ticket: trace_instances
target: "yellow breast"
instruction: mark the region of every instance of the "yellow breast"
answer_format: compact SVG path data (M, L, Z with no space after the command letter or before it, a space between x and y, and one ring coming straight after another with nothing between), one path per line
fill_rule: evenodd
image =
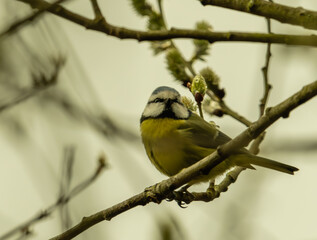
M174 132L177 130L178 126L182 124L185 120L179 120L167 118L164 118L160 119L148 119L143 121L141 125L141 134L145 136L145 137L154 138L159 138L167 136L165 135L170 135L170 133Z
M156 167L160 171L165 174L169 176L173 175L177 173L184 168L188 167L188 163L184 159L184 147L186 147L186 142L177 130L178 126L187 120L177 120L166 118L160 119L150 119L144 120L141 124L141 134L144 145L148 156L151 161Z
M171 176L176 174L184 168L186 168L192 164L213 152L216 149L204 148L193 144L190 136L182 134L178 129L186 120L175 120L165 118L167 119L150 119L144 120L141 124L141 135L148 157L157 169L164 174ZM190 184L207 181L213 179L232 167L226 160L223 163L212 169L208 175L204 175L192 180Z

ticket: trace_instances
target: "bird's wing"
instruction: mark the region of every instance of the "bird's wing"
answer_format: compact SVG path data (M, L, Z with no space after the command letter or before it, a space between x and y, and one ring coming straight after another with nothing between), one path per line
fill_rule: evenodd
M190 165L194 163L213 152L217 147L231 140L231 138L226 135L218 130L216 126L205 121L197 115L193 113L191 117L187 120L182 123L178 128L179 133L181 134L183 138L187 140L187 147L186 145L184 151L187 157L185 159ZM260 166L263 167L291 174L298 170L297 168L292 166L281 163L265 158L253 155L244 148L236 150L234 154L227 158L233 165L239 166L252 169L256 169L252 165Z
M193 144L200 147L205 148L215 149L219 146L231 140L231 138L217 129L215 125L207 122L200 117L196 113L192 113L189 119L185 121L178 127L178 131Z
M190 164L194 163L210 154L217 149L217 147L226 143L232 139L218 129L215 124L209 123L204 120L196 114L192 113L191 117L178 127L178 130L184 139L187 139L187 146L184 150L187 155L186 161ZM249 162L239 161L239 163L234 164L246 168L254 169ZM249 154L247 150L243 148L235 151L235 153L242 157L246 154L249 156ZM234 161L235 163L235 158L232 158Z

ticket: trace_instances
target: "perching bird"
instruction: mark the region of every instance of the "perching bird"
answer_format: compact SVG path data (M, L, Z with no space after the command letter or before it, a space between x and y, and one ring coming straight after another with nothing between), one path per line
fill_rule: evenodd
M173 88L163 86L155 89L150 97L141 117L140 126L142 139L147 155L156 168L162 173L168 176L174 175L205 157L215 151L217 147L231 140L228 136L218 130L216 126L207 122L197 115L185 107L181 100L180 94ZM230 169L237 166L254 169L253 165L264 167L286 173L291 174L298 170L296 167L277 162L269 159L253 155L245 149L240 149L215 167L210 170L210 172L191 181L189 185L200 182L213 180L218 176L223 174Z

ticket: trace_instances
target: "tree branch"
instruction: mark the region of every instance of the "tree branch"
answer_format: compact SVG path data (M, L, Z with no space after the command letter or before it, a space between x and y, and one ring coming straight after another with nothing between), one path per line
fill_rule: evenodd
M194 192L174 191L169 194L167 198L170 200L174 200L178 203L180 207L183 207L183 203L188 204L194 201L198 201L209 202L213 201L215 199L220 197L220 194L227 191L229 186L236 181L241 172L245 170L245 168L241 167L235 167L233 170L229 171L221 182L217 185L214 184L214 182L211 182L209 187L206 192Z
M246 126L249 127L252 122L248 120L248 119L236 112L230 108L226 104L222 99L220 102L219 100L219 104L221 108L221 109L224 113L225 114L226 114L232 117L238 121L242 123Z
M264 112L267 102L269 94L270 91L272 87L269 83L268 76L268 71L270 63L271 55L272 57L271 50L271 44L269 43L268 42L267 47L266 55L265 66L262 68L263 78L264 91L262 99L260 101L260 116L264 114ZM269 20L267 19L267 21L271 21Z
M143 192L136 195L107 209L103 210L88 217L84 217L81 222L72 228L51 239L54 240L60 240L71 239L78 235L89 228L98 223L105 220L109 221L116 216L137 206L143 206L151 202L159 203L168 196L169 196L172 191L182 186L194 178L200 175L201 172L206 172L218 164L236 149L244 147L253 139L257 137L268 127L281 117L288 117L290 112L297 107L317 95L317 81L305 86L298 92L276 106L271 108L268 108L265 114L257 121L251 124L249 128L248 128L239 135L227 143L221 146L214 152L200 161L189 167L183 170L179 173L153 186L148 188Z
M10 237L19 232L24 232L28 233L29 231L30 226L31 226L40 221L46 218L52 214L57 208L67 203L78 194L85 189L95 181L97 177L99 177L102 172L107 166L104 156L100 156L98 160L98 164L93 174L73 188L67 194L63 194L59 196L55 203L51 205L44 210L37 214L33 217L24 223L18 226L4 234L5 235L0 236L0 240L4 240Z
M43 15L43 13L52 8L66 0L58 0L56 1L50 5L49 5L45 8L43 8L39 10L34 13L30 14L29 16L25 17L18 21L7 27L8 28L1 33L0 34L0 39L7 35L14 33L20 29L22 27L38 18Z
M103 17L101 10L98 4L97 0L90 0L91 4L92 5L95 16L95 19L102 19Z
M260 117L264 114L268 99L269 93L273 86L269 83L268 72L270 64L271 56L272 56L271 51L271 43L268 43L267 46L265 60L265 64L263 68L262 66L263 80L264 89L263 92L263 97L261 98L259 107L260 109ZM258 154L260 150L259 147L265 136L265 132L264 132L258 136L253 142L249 150L254 154ZM268 18L266 18L267 26L267 30L270 35L271 31L271 20ZM272 3L274 1L270 0L268 0Z
M67 195L70 191L70 188L73 175L73 170L75 158L75 147L73 146L67 146L69 147L65 147L64 154L64 160L62 166L62 170L60 186L60 190L58 199L62 198ZM59 208L62 229L67 229L72 225L71 223L71 219L69 211L69 207L68 202L64 204L62 204Z
M61 56L60 58L54 59L53 60L54 68L54 72L48 77L41 73L39 75L41 76L33 76L33 87L24 91L25 90L20 90L23 91L21 95L17 97L13 100L0 106L0 113L3 111L8 109L34 96L40 92L55 84L57 80L61 67L64 65L65 61Z
M217 97L215 95L209 88L206 92L206 93L211 99L219 104L220 109L221 113L219 114L212 113L218 116L223 116L221 115L226 114L229 116L230 116L243 124L248 127L253 123L246 118L233 110L228 106L226 104L223 99L220 99Z
M282 23L286 23L301 26L308 29L312 29L317 30L317 12L304 9L305 8L299 7L295 8L267 1L261 0L199 0L203 6L210 5L217 6L231 9L252 14L269 18L274 19Z
M197 39L206 40L211 43L216 42L228 42L226 41L234 42L238 41L249 42L276 43L277 44L298 45L317 46L317 36L276 34L254 33L232 32L210 32L197 30L181 29L172 28L171 30L155 31L138 31L119 27L109 24L104 17L101 20L100 18L90 19L70 11L59 5L50 7L51 4L43 0L17 0L30 5L32 8L41 9L46 8L50 12L56 15L90 29L104 33L108 35L116 37L120 39L134 39L140 41L155 41L173 39L181 38L188 39Z

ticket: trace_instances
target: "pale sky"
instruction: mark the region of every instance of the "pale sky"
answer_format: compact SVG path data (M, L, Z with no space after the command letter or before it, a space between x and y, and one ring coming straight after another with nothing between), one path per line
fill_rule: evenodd
M98 155L102 152L106 154L110 167L94 184L69 203L73 224L78 223L83 217L109 207L142 191L147 187L166 178L155 169L148 160L140 140L107 139L98 134L88 125L74 120L55 107L49 105L41 106L36 99L31 99L1 114L0 157L0 236L15 226L23 222L53 202L58 194L63 150L66 145L73 145L76 149L73 186L93 172ZM292 112L289 119L281 119L268 130L261 155L296 166L301 169L294 177L260 168L256 171L245 171L239 178L220 198L210 203L192 203L187 209L180 209L175 202L164 202L160 205L151 204L128 211L109 222L103 222L81 235L77 239L158 239L159 224L176 219L188 240L201 239L286 239L290 240L305 239L317 239L317 234L315 217L317 213L317 192L315 188L317 151L301 151L293 152L276 150L282 141L284 145L307 139L316 141L317 131L317 99L313 100ZM50 16L21 34L32 51L42 57L51 52L63 52L67 57L67 64L55 90L65 92L72 99L92 112L106 111L120 126L128 128L135 134L139 135L139 118L152 91L158 86L165 85L174 87L183 94L190 96L187 90L174 81L166 69L164 55L153 56L149 43L139 43L134 40L121 40L88 30L60 18ZM227 94L225 99L228 105L252 121L257 120L259 100L262 96L262 68L264 64L266 45L254 43L215 43L206 62L193 66L198 70L206 66L211 66L219 76ZM269 79L273 86L268 105L273 106L297 91L304 85L316 80L316 63L317 51L313 48L273 46ZM205 20L211 23L215 31L266 32L266 23L263 18L214 7L204 7L194 0L170 0L163 3L169 27L192 28L197 20ZM99 0L101 8L110 24L143 30L146 22L134 13L128 0ZM33 239L46 239L61 232L58 210L52 217L32 227L34 234ZM228 116L221 118L209 117L229 136L234 137L246 128ZM272 32L295 34L317 34L299 27L273 22ZM70 9L86 16L93 16L89 1L77 0L65 5ZM27 136L18 136L5 124L9 118L17 119L26 130ZM278 2L293 6L299 5L317 11L317 1L284 0ZM191 55L193 49L190 40L176 40L185 57ZM23 4L10 2L10 7L16 6L23 13L26 9ZM30 65L23 59L17 59L23 70ZM48 26L57 33L53 38L45 30ZM9 18L8 13L1 10L1 19ZM19 52L23 46L16 46L13 52ZM12 47L16 40L11 40ZM205 189L201 184L198 189Z

